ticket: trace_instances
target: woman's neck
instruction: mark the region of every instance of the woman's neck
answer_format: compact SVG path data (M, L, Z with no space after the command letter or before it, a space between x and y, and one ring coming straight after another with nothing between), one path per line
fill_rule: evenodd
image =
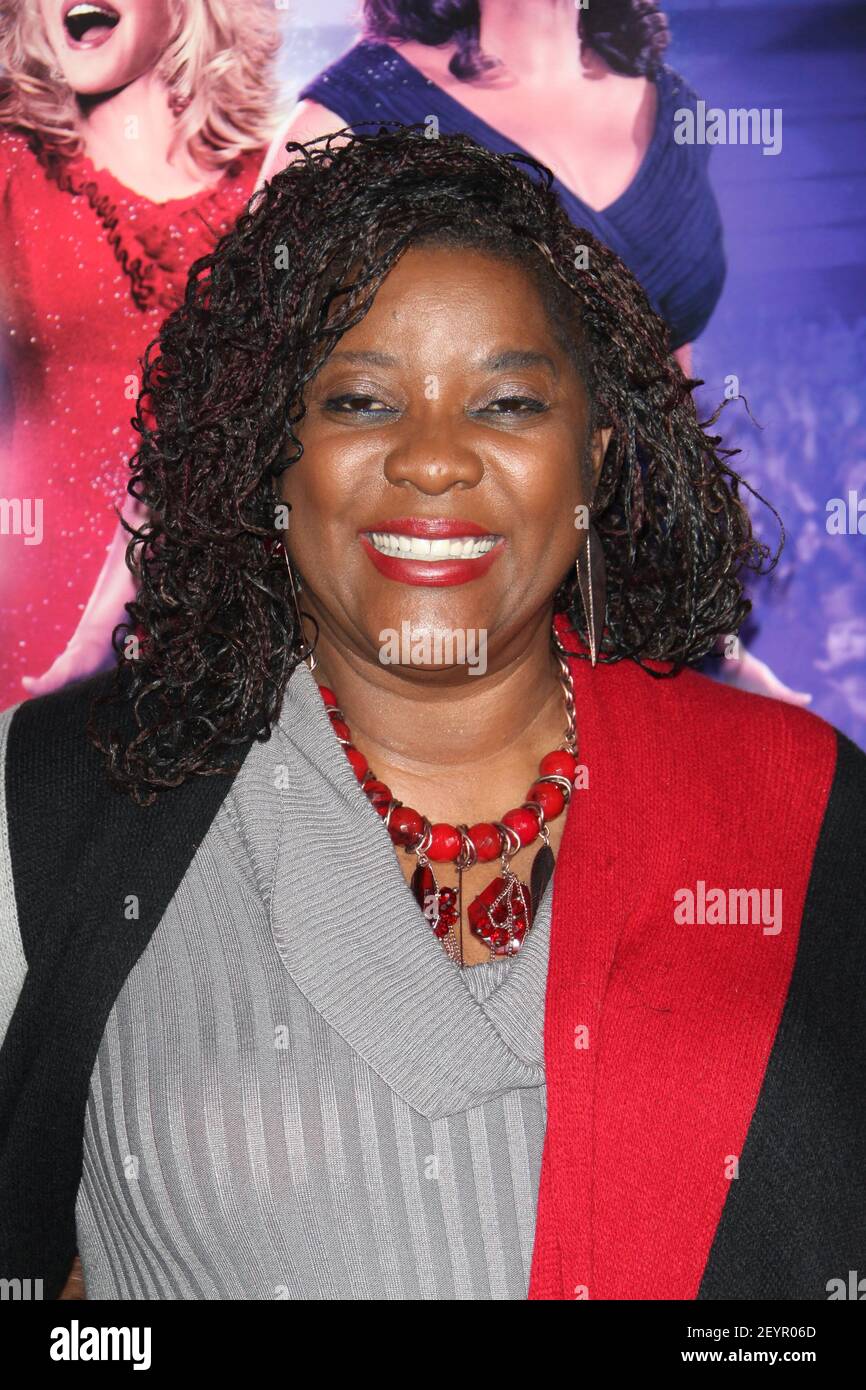
M472 766L485 775L495 763L507 764L515 753L531 747L546 751L560 743L567 723L559 663L550 648L550 618L529 633L516 634L504 650L498 651L484 674L470 674L470 666L413 673L373 661L331 633L321 618L315 679L333 689L358 746L364 751L375 770L378 765L403 771L408 777L465 780Z
M498 56L512 75L528 86L555 84L559 74L573 82L575 68L580 62L580 43L577 31L577 13L573 0L549 0L540 4L527 4L525 0L482 0L479 36L481 51Z
M179 149L170 163L169 153L176 130L176 117L170 109L168 88L152 70L108 97L80 101L80 126L85 151L97 170L105 168L130 190L156 203L189 196L208 185L213 176L196 166L183 149Z

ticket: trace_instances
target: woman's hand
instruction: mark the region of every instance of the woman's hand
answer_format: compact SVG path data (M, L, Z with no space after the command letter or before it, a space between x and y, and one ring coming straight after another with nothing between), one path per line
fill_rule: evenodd
M70 682L109 668L117 659L111 644L111 631L98 633L83 632L79 629L64 650L41 676L22 676L22 684L30 695L37 696L49 693L64 686Z
M673 355L680 367L686 377L691 377L693 370L693 360L692 343L687 343L674 351Z
M127 606L135 597L137 581L125 562L129 535L119 520L112 541L108 548L102 569L75 631L66 648L42 675L22 677L22 684L29 694L35 696L46 694L73 681L109 668L117 662L111 641L115 626L128 621ZM121 514L133 527L140 527L147 517L147 510L135 499L128 495Z
M795 691L779 679L768 665L748 651L740 640L739 655L728 657L721 662L720 678L739 689L771 697L790 704L805 706L812 702L811 693Z
M76 1254L66 1284L58 1297L62 1300L86 1300L86 1293L80 1257Z
M345 127L346 122L331 110L310 99L304 99L297 104L283 125L274 136L264 158L256 184L256 191L265 185L271 178L288 164L289 157L285 149L286 142L290 140L306 143L325 137Z

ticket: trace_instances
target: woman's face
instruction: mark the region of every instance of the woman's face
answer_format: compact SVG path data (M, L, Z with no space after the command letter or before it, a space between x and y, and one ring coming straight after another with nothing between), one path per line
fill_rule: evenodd
M415 638L439 629L483 631L490 654L549 616L554 592L578 555L586 531L575 528L576 507L589 505L609 432L588 438L589 401L577 369L555 335L533 280L517 266L478 250L410 247L384 281L367 316L346 333L305 392L307 414L296 431L305 452L280 478L280 494L292 506L286 545L304 584L303 604L334 641L376 660L390 632L401 633L406 622ZM427 543L434 553L419 559L408 547L423 551Z
M39 7L46 34L64 78L74 93L84 96L103 95L126 86L154 67L164 51L173 25L174 13L171 0L74 0L39 0Z

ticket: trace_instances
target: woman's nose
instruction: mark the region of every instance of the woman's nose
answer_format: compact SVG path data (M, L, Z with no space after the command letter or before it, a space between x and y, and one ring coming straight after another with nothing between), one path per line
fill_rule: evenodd
M453 419L434 420L428 415L424 421L407 422L398 433L391 434L383 470L388 481L396 486L411 484L420 491L433 495L442 494L454 486L465 488L477 486L484 474L484 466L478 451Z

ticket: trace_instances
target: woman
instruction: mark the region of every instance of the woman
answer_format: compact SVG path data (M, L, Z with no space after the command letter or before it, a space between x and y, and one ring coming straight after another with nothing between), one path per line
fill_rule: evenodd
M135 587L123 561L127 539L112 506L125 498L129 457L138 443L131 426L141 369L139 359L168 310L180 301L188 267L228 229L249 198L276 117L273 65L278 40L274 9L260 0L124 0L75 6L65 0L5 0L0 5L0 59L5 70L0 105L0 184L4 201L0 237L3 343L0 363L9 397L2 443L3 494L41 506L41 535L3 534L0 567L0 708L94 670L111 654L111 633ZM125 514L132 523L140 518L130 499Z
M598 0L577 9L572 0L549 0L533 5L516 5L507 0L453 0L434 6L407 0L364 0L364 30L361 40L304 87L285 127L276 135L261 175L266 179L285 163L286 139L306 141L348 125L360 130L382 118L407 122L435 120L441 132L464 132L496 152L527 151L556 171L559 197L576 226L587 228L626 261L670 327L671 344L687 374L691 371L690 343L704 330L721 292L725 273L720 216L707 174L708 146L681 146L674 141L674 111L697 100L683 80L662 62L668 40L667 23L657 4L639 0Z
M0 1275L27 1268L56 1297L78 1246L90 1298L197 1299L826 1298L826 1280L855 1267L863 1212L862 996L866 758L809 712L725 688L684 667L746 616L739 572L766 560L719 444L699 427L687 383L668 357L665 327L618 258L571 223L542 174L468 140L400 129L298 153L197 271L146 365L133 491L151 513L137 540L142 582L118 670L19 706L0 720L8 845L0 840L5 1035L0 1055ZM587 268L575 269L576 239L591 247Z
M695 92L662 61L668 42L667 21L652 0L598 0L576 7L572 0L543 0L531 6L503 0L448 0L435 6L410 0L364 0L363 38L302 88L297 106L275 136L262 169L260 183L286 164L286 140L309 141L349 125L360 132L381 118L424 122L428 129L466 133L496 152L528 151L556 171L556 191L576 226L587 228L626 261L669 326L671 348L687 376L693 375L692 343L705 328L721 294L726 272L721 223L708 174L709 146L677 144L674 135L676 110L696 104ZM742 689L807 706L812 695L791 688L731 634L724 634L706 660L705 671Z

